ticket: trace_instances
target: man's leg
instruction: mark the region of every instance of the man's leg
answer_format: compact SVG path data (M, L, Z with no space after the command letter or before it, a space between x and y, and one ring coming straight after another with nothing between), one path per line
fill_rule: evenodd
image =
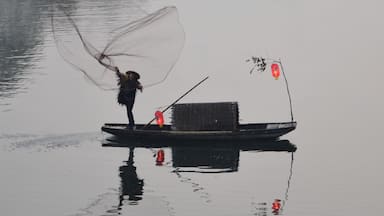
M129 127L132 128L136 125L135 124L134 117L132 112L133 108L133 104L135 103L128 103L126 106L127 110L127 114L129 123Z

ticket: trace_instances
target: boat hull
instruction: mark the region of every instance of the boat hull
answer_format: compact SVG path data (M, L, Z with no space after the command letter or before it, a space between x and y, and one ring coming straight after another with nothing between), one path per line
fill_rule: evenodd
M162 141L166 140L168 141L172 140L177 141L185 140L192 141L240 141L264 139L277 139L281 136L293 131L296 128L297 122L281 122L279 123L267 123L247 124L239 125L236 130L228 131L189 131L173 130L171 125L165 125L161 128L156 125L152 125L146 126L141 124L137 125L135 130L128 129L126 124L111 123L107 123L102 126L101 130L105 132L121 138L132 140L140 140L144 141L147 140Z

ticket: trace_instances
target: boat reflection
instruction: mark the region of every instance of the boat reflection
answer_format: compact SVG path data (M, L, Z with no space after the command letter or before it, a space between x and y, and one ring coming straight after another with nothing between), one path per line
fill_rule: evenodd
M238 171L240 151L276 151L295 152L297 148L294 144L290 143L289 140L271 140L239 142L191 142L171 143L135 142L128 142L125 140L119 140L117 137L107 138L103 144L104 147L126 147L130 148L132 153L134 148L149 148L153 150L155 148L170 148L172 153L172 165L176 170L178 172L193 172L210 173L233 172ZM156 165L162 165L164 158L164 151L162 150L156 153L157 154ZM160 156L163 159L159 159Z
M188 146L186 147L172 147L172 165L175 169L175 172L196 172L207 173L230 172L234 172L238 170L239 162L240 148L231 146L227 147L208 147L204 148L200 146Z
M136 142L136 143L121 141L114 139L104 140L103 146L108 147L122 147L129 148L129 156L127 161L124 161L124 165L119 167L119 175L121 180L119 193L119 203L117 211L120 211L125 205L137 205L143 198L144 179L138 177L134 163L134 153L136 148L146 148L151 150L154 158L153 161L156 166L164 166L171 168L170 172L175 173L181 182L190 183L193 185L197 185L193 180L184 176L183 173L191 172L198 173L219 173L238 172L239 168L240 153L244 151L271 152L286 152L291 153L291 158L290 169L285 191L283 197L276 197L276 199L260 202L253 203L253 211L254 215L268 215L270 214L281 215L288 199L288 194L292 173L294 157L294 153L298 148L288 140L265 141L241 143L189 143L185 142L177 144L145 143ZM197 190L199 193L206 193L203 189Z
M288 194L290 187L293 172L294 152L291 153L291 158L289 174L287 182L287 186L284 195L283 199L276 198L272 201L270 203L266 202L264 202L256 203L256 206L254 215L261 216L265 216L270 214L267 212L271 212L274 215L283 215L284 207L286 206L288 199Z
M209 149L220 148L235 147L243 151L253 150L254 151L275 151L296 152L297 147L288 140L278 140L270 139L251 141L253 140L237 141L198 141L181 141L179 142L162 140L158 142L154 141L138 141L140 140L131 141L114 136L111 136L104 139L102 145L104 147L133 147L156 148L164 148L168 147L172 148L176 147L179 148L192 147L197 148L201 148L205 150Z

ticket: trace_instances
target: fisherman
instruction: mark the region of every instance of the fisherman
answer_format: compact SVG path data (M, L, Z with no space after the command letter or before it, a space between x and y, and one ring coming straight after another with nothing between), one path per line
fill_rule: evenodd
M139 81L140 76L137 72L129 70L125 73L121 73L118 67L107 64L103 59L106 58L109 62L110 60L106 55L102 54L96 57L99 63L103 65L107 68L115 72L118 78L119 91L118 96L118 103L126 106L128 119L129 123L127 129L135 129L135 123L132 110L135 102L136 92L138 88L142 93L143 87Z
M119 79L118 84L119 86L118 103L126 106L128 119L129 125L128 123L128 128L130 129L134 129L135 127L135 123L134 119L133 112L132 112L135 101L136 94L136 90L139 89L142 93L143 89L143 88L141 84L138 80L140 79L140 75L137 72L133 71L127 71L125 74L120 72L118 68L116 66L116 75L117 75Z

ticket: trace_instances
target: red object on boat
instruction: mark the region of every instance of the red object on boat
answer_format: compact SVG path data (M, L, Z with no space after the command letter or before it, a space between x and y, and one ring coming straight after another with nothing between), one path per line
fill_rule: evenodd
M271 66L271 68L272 76L277 80L279 78L280 74L280 69L278 64L277 63L273 63Z
M163 127L164 123L164 119L163 114L161 111L156 111L155 114L156 121L160 128Z

